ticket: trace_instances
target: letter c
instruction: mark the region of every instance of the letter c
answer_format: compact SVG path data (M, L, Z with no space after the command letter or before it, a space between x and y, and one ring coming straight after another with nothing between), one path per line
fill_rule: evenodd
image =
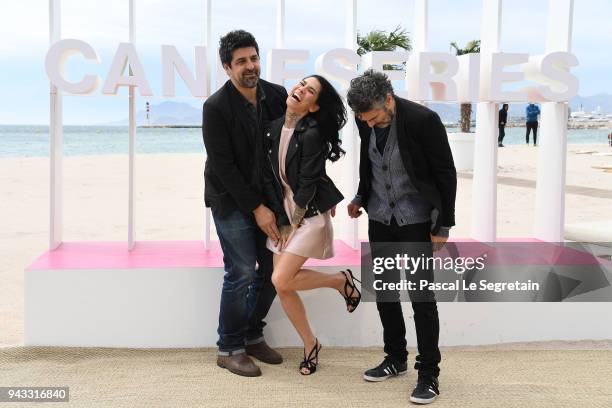
M81 81L77 82L69 82L64 77L65 66L68 59L71 55L79 53L87 60L98 64L100 59L91 45L81 40L73 39L64 39L58 41L52 45L47 53L45 60L45 69L48 77L52 84L56 86L59 90L74 94L91 94L96 90L100 82L100 78L96 75L85 75Z

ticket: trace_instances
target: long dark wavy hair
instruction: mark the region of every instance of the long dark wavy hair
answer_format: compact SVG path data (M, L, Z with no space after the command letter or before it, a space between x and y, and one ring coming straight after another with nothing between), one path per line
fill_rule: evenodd
M321 132L327 142L329 151L326 158L333 162L337 161L345 152L341 147L340 131L347 121L347 112L341 97L328 80L317 74L308 76L304 79L311 77L317 79L322 87L317 99L319 110L310 114L317 122Z

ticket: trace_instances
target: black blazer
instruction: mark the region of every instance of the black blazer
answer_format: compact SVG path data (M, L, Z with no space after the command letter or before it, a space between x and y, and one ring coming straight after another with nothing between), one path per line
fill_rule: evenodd
M264 202L261 186L259 164L263 159L263 132L268 128L271 121L283 115L286 109L287 92L283 87L260 79L258 83L266 97L261 102L262 129L257 129L249 119L245 99L230 81L207 99L203 107L203 118L202 133L207 156L204 173L205 183L205 204L219 217L226 216L237 209L247 214Z
M292 137L287 149L285 161L285 173L288 183L294 194L293 200L298 207L306 210L304 219L327 211L340 202L344 197L327 175L325 165L329 150L327 143L315 119L310 116L306 116L297 123ZM267 159L263 164L263 170L264 190L267 204L274 211L278 225L289 225L290 221L283 207L283 200L284 196L279 173L279 152L280 136L284 120L284 116L271 123L270 131L266 133L267 151Z
M402 98L395 96L398 143L401 158L411 180L416 188L432 205L438 212L435 222L432 228L432 233L436 234L441 226L450 227L455 225L455 204L457 179L456 171L445 128L437 114L429 108ZM368 153L371 128L364 122L356 118L359 135L361 140L358 195L361 196L361 205L366 209L371 190L371 164Z

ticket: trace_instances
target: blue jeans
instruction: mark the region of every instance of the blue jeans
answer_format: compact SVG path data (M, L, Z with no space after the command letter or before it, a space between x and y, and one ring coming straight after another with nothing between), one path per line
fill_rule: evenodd
M263 329L266 324L263 320L267 314L276 294L271 278L273 267L272 254L266 247L266 235L258 228L253 214L245 215L239 211L235 211L223 218L213 216L217 232L224 255L223 259L225 273L221 296L218 331L219 339L217 343L220 355L229 355L245 352L245 344L254 344L263 341Z

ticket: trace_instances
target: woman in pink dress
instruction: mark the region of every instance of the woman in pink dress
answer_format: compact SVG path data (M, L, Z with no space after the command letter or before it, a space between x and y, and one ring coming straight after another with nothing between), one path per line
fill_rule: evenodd
M344 198L326 173L325 166L326 160L337 161L344 152L340 146L339 132L346 122L346 111L341 98L331 84L321 76L313 75L305 78L292 88L287 99L287 115L271 123L270 130L265 136L267 158L263 163L264 189L268 206L274 211L280 231L280 238L276 240L268 239L267 246L274 254L274 267L272 281L285 311L304 343L304 359L299 366L301 375L309 375L316 371L321 346L310 327L303 304L297 292L319 288L329 288L339 291L344 298L349 312L353 312L360 302L361 295L350 270L329 274L302 268L307 258L326 259L334 256L332 218L335 214L335 206Z

